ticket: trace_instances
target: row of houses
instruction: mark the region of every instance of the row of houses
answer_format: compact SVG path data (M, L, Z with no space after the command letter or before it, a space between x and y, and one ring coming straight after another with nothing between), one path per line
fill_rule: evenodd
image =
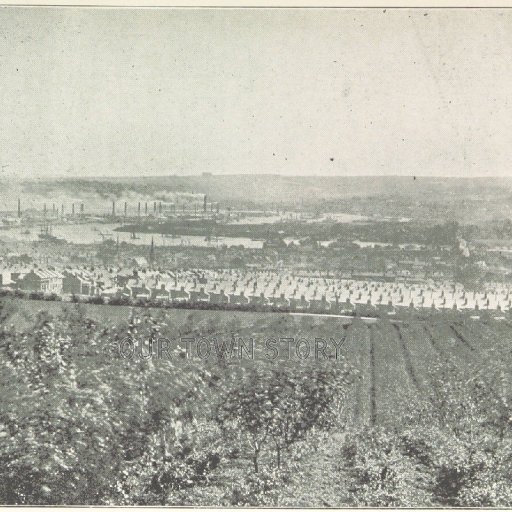
M512 288L504 284L495 284L487 290L478 292L465 290L462 285L449 282L432 282L428 283L372 281L323 276L319 273L276 271L208 270L196 269L176 271L161 271L113 268L50 268L35 268L1 273L0 286L32 292L54 293L61 295L100 296L107 300L117 297L179 302L244 305L249 304L288 308L302 310L333 311L356 305L471 310L497 310L506 311L512 309Z

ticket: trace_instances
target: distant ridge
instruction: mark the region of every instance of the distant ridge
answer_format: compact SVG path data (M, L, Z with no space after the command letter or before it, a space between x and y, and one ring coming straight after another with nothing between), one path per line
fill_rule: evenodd
M421 200L444 200L449 201L451 196L459 198L467 197L478 198L508 196L512 195L512 178L484 178L377 176L289 176L274 174L237 174L229 175L213 175L133 177L99 178L82 177L26 180L19 182L23 192L49 196L63 193L76 196L90 194L113 198L123 196L130 192L152 195L165 192L196 193L207 194L211 200L217 201L295 204L312 201L333 201L357 197L361 198L375 196L408 196Z

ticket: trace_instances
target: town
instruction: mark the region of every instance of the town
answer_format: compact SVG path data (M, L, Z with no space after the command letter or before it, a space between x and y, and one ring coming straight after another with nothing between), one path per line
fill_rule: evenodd
M512 309L512 286L500 284L481 292L465 290L462 285L448 282L391 282L372 280L357 280L325 275L320 272L255 271L192 269L177 271L152 270L144 267L130 269L107 267L87 268L38 268L3 271L0 277L1 290L27 292L27 297L38 298L55 295L65 300L88 300L102 303L146 305L179 304L224 306L261 306L286 311L306 311L320 313L349 314L357 308L368 311L372 308L390 313L405 308L427 308L436 309L508 311Z
M431 226L419 215L379 218L359 207L359 214L336 211L331 207L323 213L318 202L312 204L231 202L222 195L211 199L209 187L216 177L208 174L202 181L205 191L170 191L152 196L136 195L137 185L121 194L138 200L66 200L65 191L74 183L50 182L45 187L54 187L63 204L36 203L31 195L33 184L12 204L13 208L0 213L3 228L0 232L0 294L29 298L42 298L66 301L199 308L268 310L343 315L392 315L403 310L441 310L505 312L512 309L512 261L508 238L512 231L509 221L467 224L447 220ZM361 204L361 200L354 196L353 205ZM397 204L408 203L405 195Z

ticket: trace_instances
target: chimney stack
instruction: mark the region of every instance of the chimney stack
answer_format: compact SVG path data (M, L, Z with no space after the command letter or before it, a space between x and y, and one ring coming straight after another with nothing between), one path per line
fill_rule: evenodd
M21 212L21 201L19 197L18 200L18 216L20 219L22 215Z
M114 218L116 214L115 209L115 201L112 201L112 215Z

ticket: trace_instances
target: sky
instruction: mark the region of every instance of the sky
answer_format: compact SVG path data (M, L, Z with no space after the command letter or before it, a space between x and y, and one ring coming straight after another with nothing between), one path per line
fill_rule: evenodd
M511 176L512 168L512 11L498 9L133 9L1 7L0 12L0 177L189 175L210 172L217 174L349 175L482 176Z

